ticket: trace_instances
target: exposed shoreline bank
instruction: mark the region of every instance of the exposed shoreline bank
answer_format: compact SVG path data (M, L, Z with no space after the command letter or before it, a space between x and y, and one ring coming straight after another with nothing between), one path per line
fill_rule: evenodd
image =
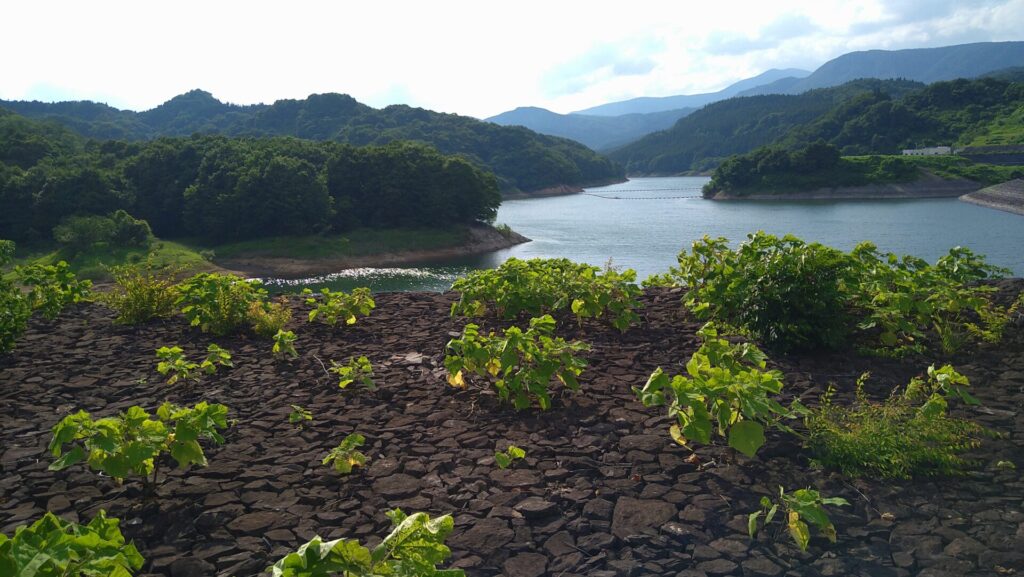
M582 185L560 185L541 189L529 192L511 192L502 194L502 200L518 200L568 195L577 194L584 191L585 188L605 186L627 182L629 178L614 178L586 183Z
M983 184L967 179L944 179L938 176L928 173L911 182L877 184L858 186L832 187L820 188L803 192L795 192L759 194L735 194L724 192L717 192L710 200L740 201L745 200L859 200L949 198L959 197L981 189Z
M329 258L306 259L271 256L241 256L214 260L217 266L251 277L294 279L333 273L352 268L391 266L476 255L509 248L532 240L512 230L507 235L493 227L480 225L469 227L466 242L454 246L424 250L405 251L365 255L357 255Z
M1016 179L1011 181L982 189L962 196L959 200L980 206L1024 216L1024 179Z

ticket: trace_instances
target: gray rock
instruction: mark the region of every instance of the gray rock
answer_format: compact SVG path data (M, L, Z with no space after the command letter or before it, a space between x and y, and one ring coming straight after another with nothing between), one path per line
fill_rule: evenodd
M782 574L783 568L765 557L753 557L742 562L741 567L744 577L776 577Z
M587 502L584 506L583 511L583 515L588 518L607 519L611 517L614 507L614 503L602 498L597 498Z
M193 557L180 558L172 562L170 566L170 570L172 577L202 577L215 575L216 571L216 567L212 564L204 560Z
M533 519L543 517L551 514L557 512L557 508L556 504L538 497L529 497L514 506L515 510L521 513L528 519Z
M398 497L410 495L417 493L422 487L420 479L404 474L396 474L381 478L374 482L373 487L373 491L387 497Z
M533 553L521 553L510 558L503 563L504 574L508 577L540 577L545 574L547 567L547 557L541 554Z
M477 522L465 532L452 538L450 542L452 546L467 550L482 556L490 555L512 540L514 533L506 521L498 518L486 518Z
M721 576L733 574L738 568L737 564L724 558L701 562L695 568L711 576Z
M620 497L617 501L614 509L611 530L614 535L624 539L627 535L642 533L655 533L657 529L676 515L677 511L675 505L661 500L641 500L628 497Z

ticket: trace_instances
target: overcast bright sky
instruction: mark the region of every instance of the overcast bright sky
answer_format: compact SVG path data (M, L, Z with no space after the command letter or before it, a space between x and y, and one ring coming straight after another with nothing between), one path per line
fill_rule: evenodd
M223 101L244 104L304 97L312 93L343 92L377 108L396 102L484 118L526 104L565 112L638 96L662 96L712 91L770 68L814 68L840 54L856 50L930 47L981 41L1024 40L1024 0L860 0L682 1L581 2L565 0L357 2L177 0L173 2L107 2L18 0L4 4L0 98L46 100L88 99L144 111L194 87L204 89Z

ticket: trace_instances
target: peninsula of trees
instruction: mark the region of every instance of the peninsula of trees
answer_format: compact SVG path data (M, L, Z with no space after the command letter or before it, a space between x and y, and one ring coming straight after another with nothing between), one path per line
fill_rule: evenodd
M334 142L304 140L288 137L237 137L215 136L168 137L136 142L86 140L54 122L39 122L0 110L0 237L21 242L49 240L56 231L74 231L87 237L112 224L103 221L119 210L148 222L154 234L164 238L190 237L216 243L266 237L348 231L355 227L380 228L441 228L453 225L492 221L501 200L496 177L463 157L443 154L427 144L407 142L361 147Z

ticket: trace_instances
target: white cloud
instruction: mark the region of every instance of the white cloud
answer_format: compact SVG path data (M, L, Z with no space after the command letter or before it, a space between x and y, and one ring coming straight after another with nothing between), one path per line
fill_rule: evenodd
M5 7L5 33L0 38L6 66L0 84L0 99L88 99L144 110L192 88L202 88L227 101L239 103L269 102L282 98L302 98L314 92L345 92L375 107L397 102L484 117L522 105L538 105L564 112L624 98L710 91L773 67L813 67L850 50L941 45L968 41L1022 39L1019 24L1024 21L1024 0L939 0L925 3L908 0L779 0L771 3L728 0L697 4L674 1L639 1L615 5L580 1L452 2L256 2L180 0L172 4L118 1L95 3L66 1L22 2Z

